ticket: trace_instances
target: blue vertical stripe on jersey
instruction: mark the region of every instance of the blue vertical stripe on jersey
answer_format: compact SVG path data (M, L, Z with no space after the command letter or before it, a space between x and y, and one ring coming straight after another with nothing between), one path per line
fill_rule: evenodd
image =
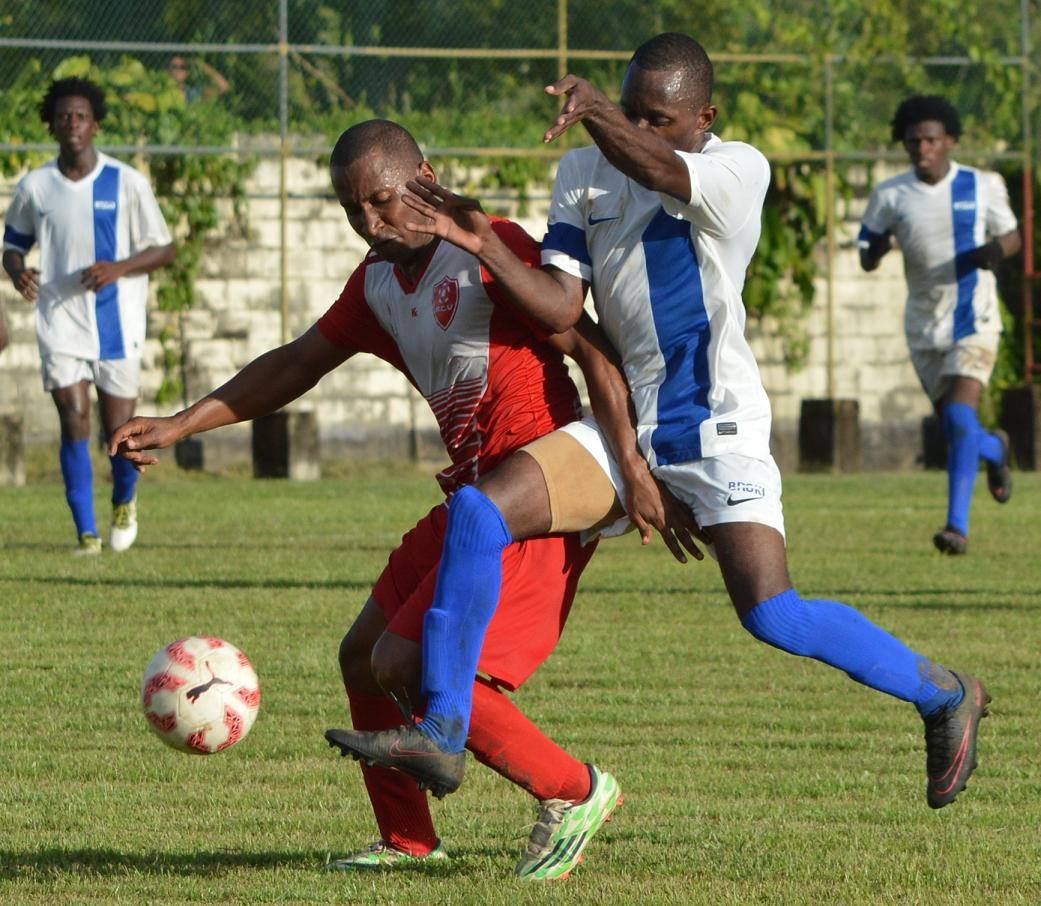
M691 238L689 221L673 218L661 207L643 232L642 239L654 326L665 364L665 376L657 395L657 425L651 437L651 445L659 465L679 463L701 458L700 424L710 416L708 397L711 384L709 371L708 348L711 336L708 315L705 307L699 263Z
M27 252L31 249L35 242L35 236L30 234L25 234L20 232L11 226L6 224L4 234L4 245L9 244L15 246L23 252Z
M976 332L973 299L978 280L977 268L969 262L969 253L976 247L975 228L978 209L976 174L970 170L960 168L951 185L952 214L957 284L957 300L954 316L953 339L957 341Z
M547 232L542 243L543 250L553 250L560 251L583 264L591 267L591 261L587 247L584 230L562 221L558 221L549 225Z
M96 179L93 186L93 220L95 251L95 261L115 261L117 250L117 231L120 177L118 168L107 164ZM119 307L118 282L109 285L96 294L96 318L99 338L101 359L120 359L126 356Z

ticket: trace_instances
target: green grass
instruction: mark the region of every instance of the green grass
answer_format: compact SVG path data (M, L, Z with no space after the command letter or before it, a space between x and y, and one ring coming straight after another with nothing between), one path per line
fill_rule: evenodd
M945 560L931 550L930 534L942 522L943 474L788 479L785 495L793 575L803 593L844 599L924 652L985 677L996 700L981 737L981 768L960 801L939 813L925 807L921 725L912 708L862 688L822 664L792 658L753 641L733 618L714 565L675 566L660 545L644 551L632 536L604 544L587 572L563 644L516 698L523 708L570 751L617 774L627 803L590 846L585 864L564 886L518 888L510 874L535 812L526 795L472 761L463 789L434 807L439 829L454 860L443 870L374 877L325 874L325 859L372 841L376 833L357 768L325 747L321 732L346 720L334 652L398 537L438 499L433 481L419 472L374 470L312 484L178 476L166 465L142 487L142 537L131 553L84 560L67 556L73 536L59 484L52 479L0 494L0 902L557 903L1033 903L1041 900L1041 781L1038 641L1041 637L1041 578L1037 564L1041 476L1017 474L1015 500L999 509L978 486L971 556ZM155 649L186 633L227 637L251 656L265 690L261 714L248 740L226 753L203 759L166 750L149 732L137 704L139 676Z

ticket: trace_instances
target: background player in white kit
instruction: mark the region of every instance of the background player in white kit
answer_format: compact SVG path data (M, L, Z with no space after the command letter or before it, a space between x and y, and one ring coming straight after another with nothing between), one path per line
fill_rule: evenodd
M97 151L92 144L107 110L103 90L88 80L70 77L51 84L39 111L60 146L58 157L26 175L17 186L5 219L3 266L15 288L26 300L37 303L36 326L44 389L52 394L61 422L61 469L79 541L78 552L90 554L102 550L94 515L92 466L89 452L90 420L89 383L96 385L105 437L133 415L139 389L140 365L145 332L148 273L174 260L175 248L147 179L133 168ZM127 550L137 537L136 468L121 457L111 457L113 514L110 541L113 550ZM40 246L39 268L26 268L25 256L36 243Z
M655 477L690 509L713 545L729 595L743 626L755 637L788 653L818 659L870 687L914 704L925 723L928 804L935 809L951 803L974 771L977 728L990 697L977 678L952 672L919 654L851 608L835 600L803 599L788 578L779 473L769 451L770 407L744 332L745 316L740 292L759 237L761 212L770 174L766 159L752 146L713 137L712 66L702 46L684 34L666 33L643 43L629 62L619 106L586 81L570 74L546 89L566 98L561 114L544 138L549 141L581 122L597 145L568 153L560 162L542 255L544 271L531 271L493 239L474 206L426 183L410 182L418 212L434 218L436 232L476 254L532 318L569 313L562 323L579 319L590 286L602 329L619 352L632 393L639 442ZM487 494L477 508L451 511L434 602L425 624L423 682L428 704L423 720L411 727L353 736L349 747L360 756L393 767L402 762L400 739L407 739L411 763L447 771L450 759L462 759L468 718L465 691L474 681L473 655L464 649L462 629L485 611L477 599L497 594L493 575L503 548L467 542L494 537L496 519L512 520ZM552 514L568 503L568 475L547 476ZM546 495L537 483L530 491L505 497L507 507ZM432 646L431 617L456 630Z
M908 292L905 314L905 330L913 364L923 387L941 418L948 449L948 511L946 527L934 535L934 544L942 553L965 554L967 547L970 505L980 458L986 463L990 493L1000 503L1008 502L1011 492L1007 436L1004 431L986 432L976 416L981 392L988 381L995 362L1001 326L994 267L1020 249L1021 241L1002 177L950 161L950 154L961 133L960 115L948 101L938 96L914 96L901 103L892 122L892 140L904 143L913 169L881 183L872 193L859 236L861 264L866 271L874 271L896 237L902 251Z

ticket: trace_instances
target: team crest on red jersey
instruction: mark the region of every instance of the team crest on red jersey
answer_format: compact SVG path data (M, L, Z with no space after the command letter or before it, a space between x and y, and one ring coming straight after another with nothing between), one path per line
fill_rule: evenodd
M442 329L447 330L454 318L458 306L459 296L459 285L457 279L446 276L434 286L432 302L434 316Z

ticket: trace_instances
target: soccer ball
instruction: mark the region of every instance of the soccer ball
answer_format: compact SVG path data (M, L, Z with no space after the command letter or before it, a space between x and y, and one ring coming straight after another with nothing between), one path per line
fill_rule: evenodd
M141 688L143 710L151 728L167 745L184 752L207 755L229 748L247 735L259 711L260 691L257 677L246 655L229 643L215 637L189 637L170 643L154 656L145 671Z

